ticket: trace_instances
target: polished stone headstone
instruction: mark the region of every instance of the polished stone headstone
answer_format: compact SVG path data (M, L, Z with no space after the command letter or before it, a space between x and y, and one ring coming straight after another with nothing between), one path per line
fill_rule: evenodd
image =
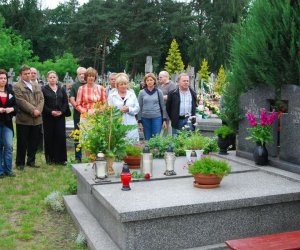
M239 155L239 151L247 152L249 153L253 153L255 147L255 143L251 141L246 139L249 135L247 128L249 128L249 124L246 115L247 112L251 112L255 115L258 120L259 118L261 109L264 108L268 111L270 110L270 100L275 100L275 94L274 90L270 87L257 87L257 88L250 90L244 94L240 98L240 104L241 114L243 118L239 123L237 149L237 155ZM267 148L270 156L276 156L278 152L277 147L277 120L273 125L273 139L274 143L268 143Z
M283 113L281 119L280 154L280 159L296 164L300 165L300 86L294 85L285 85L282 87L281 98L284 100L288 100L288 113Z

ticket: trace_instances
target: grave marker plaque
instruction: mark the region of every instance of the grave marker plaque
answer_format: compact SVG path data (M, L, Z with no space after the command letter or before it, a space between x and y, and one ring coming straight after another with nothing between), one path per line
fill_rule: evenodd
M259 121L260 111L264 107L268 112L270 109L270 100L275 98L275 94L274 90L270 87L258 87L253 89L242 95L241 94L240 101L241 112L243 119L239 123L238 137L237 148L237 155L239 155L239 151L247 152L252 154L254 150L255 146L254 142L250 140L244 139L249 136L247 128L249 128L249 124L245 114L248 112L252 112ZM277 118L273 125L273 143L268 143L267 146L269 156L277 156L278 151L277 146Z

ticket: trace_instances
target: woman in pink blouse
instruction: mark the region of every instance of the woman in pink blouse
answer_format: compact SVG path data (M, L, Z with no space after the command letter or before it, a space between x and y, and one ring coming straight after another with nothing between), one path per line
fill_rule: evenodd
M106 96L105 89L100 85L96 85L95 81L97 77L97 71L91 67L89 67L86 72L85 74L85 78L86 84L80 87L79 87L77 95L76 102L77 103L76 108L81 114L85 114L86 113L90 115L94 112L94 108L95 104L100 102L102 103L106 102Z

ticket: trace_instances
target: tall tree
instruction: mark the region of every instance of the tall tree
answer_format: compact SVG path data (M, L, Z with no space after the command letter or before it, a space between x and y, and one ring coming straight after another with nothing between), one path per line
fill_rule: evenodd
M253 4L248 17L240 27L240 30L234 36L231 51L231 73L228 77L229 82L226 86L224 93L224 105L229 107L225 111L227 115L232 120L237 120L239 115L239 103L235 100L238 100L241 93L253 87L260 85L267 85L272 86L277 89L284 84L300 84L300 28L300 20L299 16L300 10L300 5L299 1L291 0L271 0L267 1L261 0L256 0Z
M184 70L184 66L179 48L178 43L177 45L176 39L173 39L169 50L167 58L166 57L165 70L170 74L179 73Z
M0 14L0 45L1 43L0 50L0 62L1 68L5 68L7 70L10 68L18 69L20 65L31 60L33 56L33 53L31 48L31 44L28 40L24 40L21 36L15 34L11 29L7 29L3 27L4 25L4 19Z
M92 0L80 7L77 14L74 17L71 23L68 38L68 40L75 54L85 66L93 64L93 66L100 71L103 75L105 71L105 66L106 54L111 44L115 39L117 34L116 27L116 22L118 18L118 13L115 9L116 1ZM101 66L99 65L99 61L101 62Z

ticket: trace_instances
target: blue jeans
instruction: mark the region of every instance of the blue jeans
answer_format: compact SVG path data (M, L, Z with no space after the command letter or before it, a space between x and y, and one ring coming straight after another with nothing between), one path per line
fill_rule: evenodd
M13 143L13 131L9 128L3 125L0 125L0 174L7 173L12 173L12 161Z
M184 118L186 119L179 119L179 129L172 128L172 136L176 137L178 135L178 131L181 130L182 130L183 127L187 125L188 126L184 129L187 130L193 131L194 129L192 125L192 123L188 123L188 118Z
M143 127L145 140L149 140L152 136L159 134L160 134L162 126L162 117L152 118L144 118L142 117L141 119Z

